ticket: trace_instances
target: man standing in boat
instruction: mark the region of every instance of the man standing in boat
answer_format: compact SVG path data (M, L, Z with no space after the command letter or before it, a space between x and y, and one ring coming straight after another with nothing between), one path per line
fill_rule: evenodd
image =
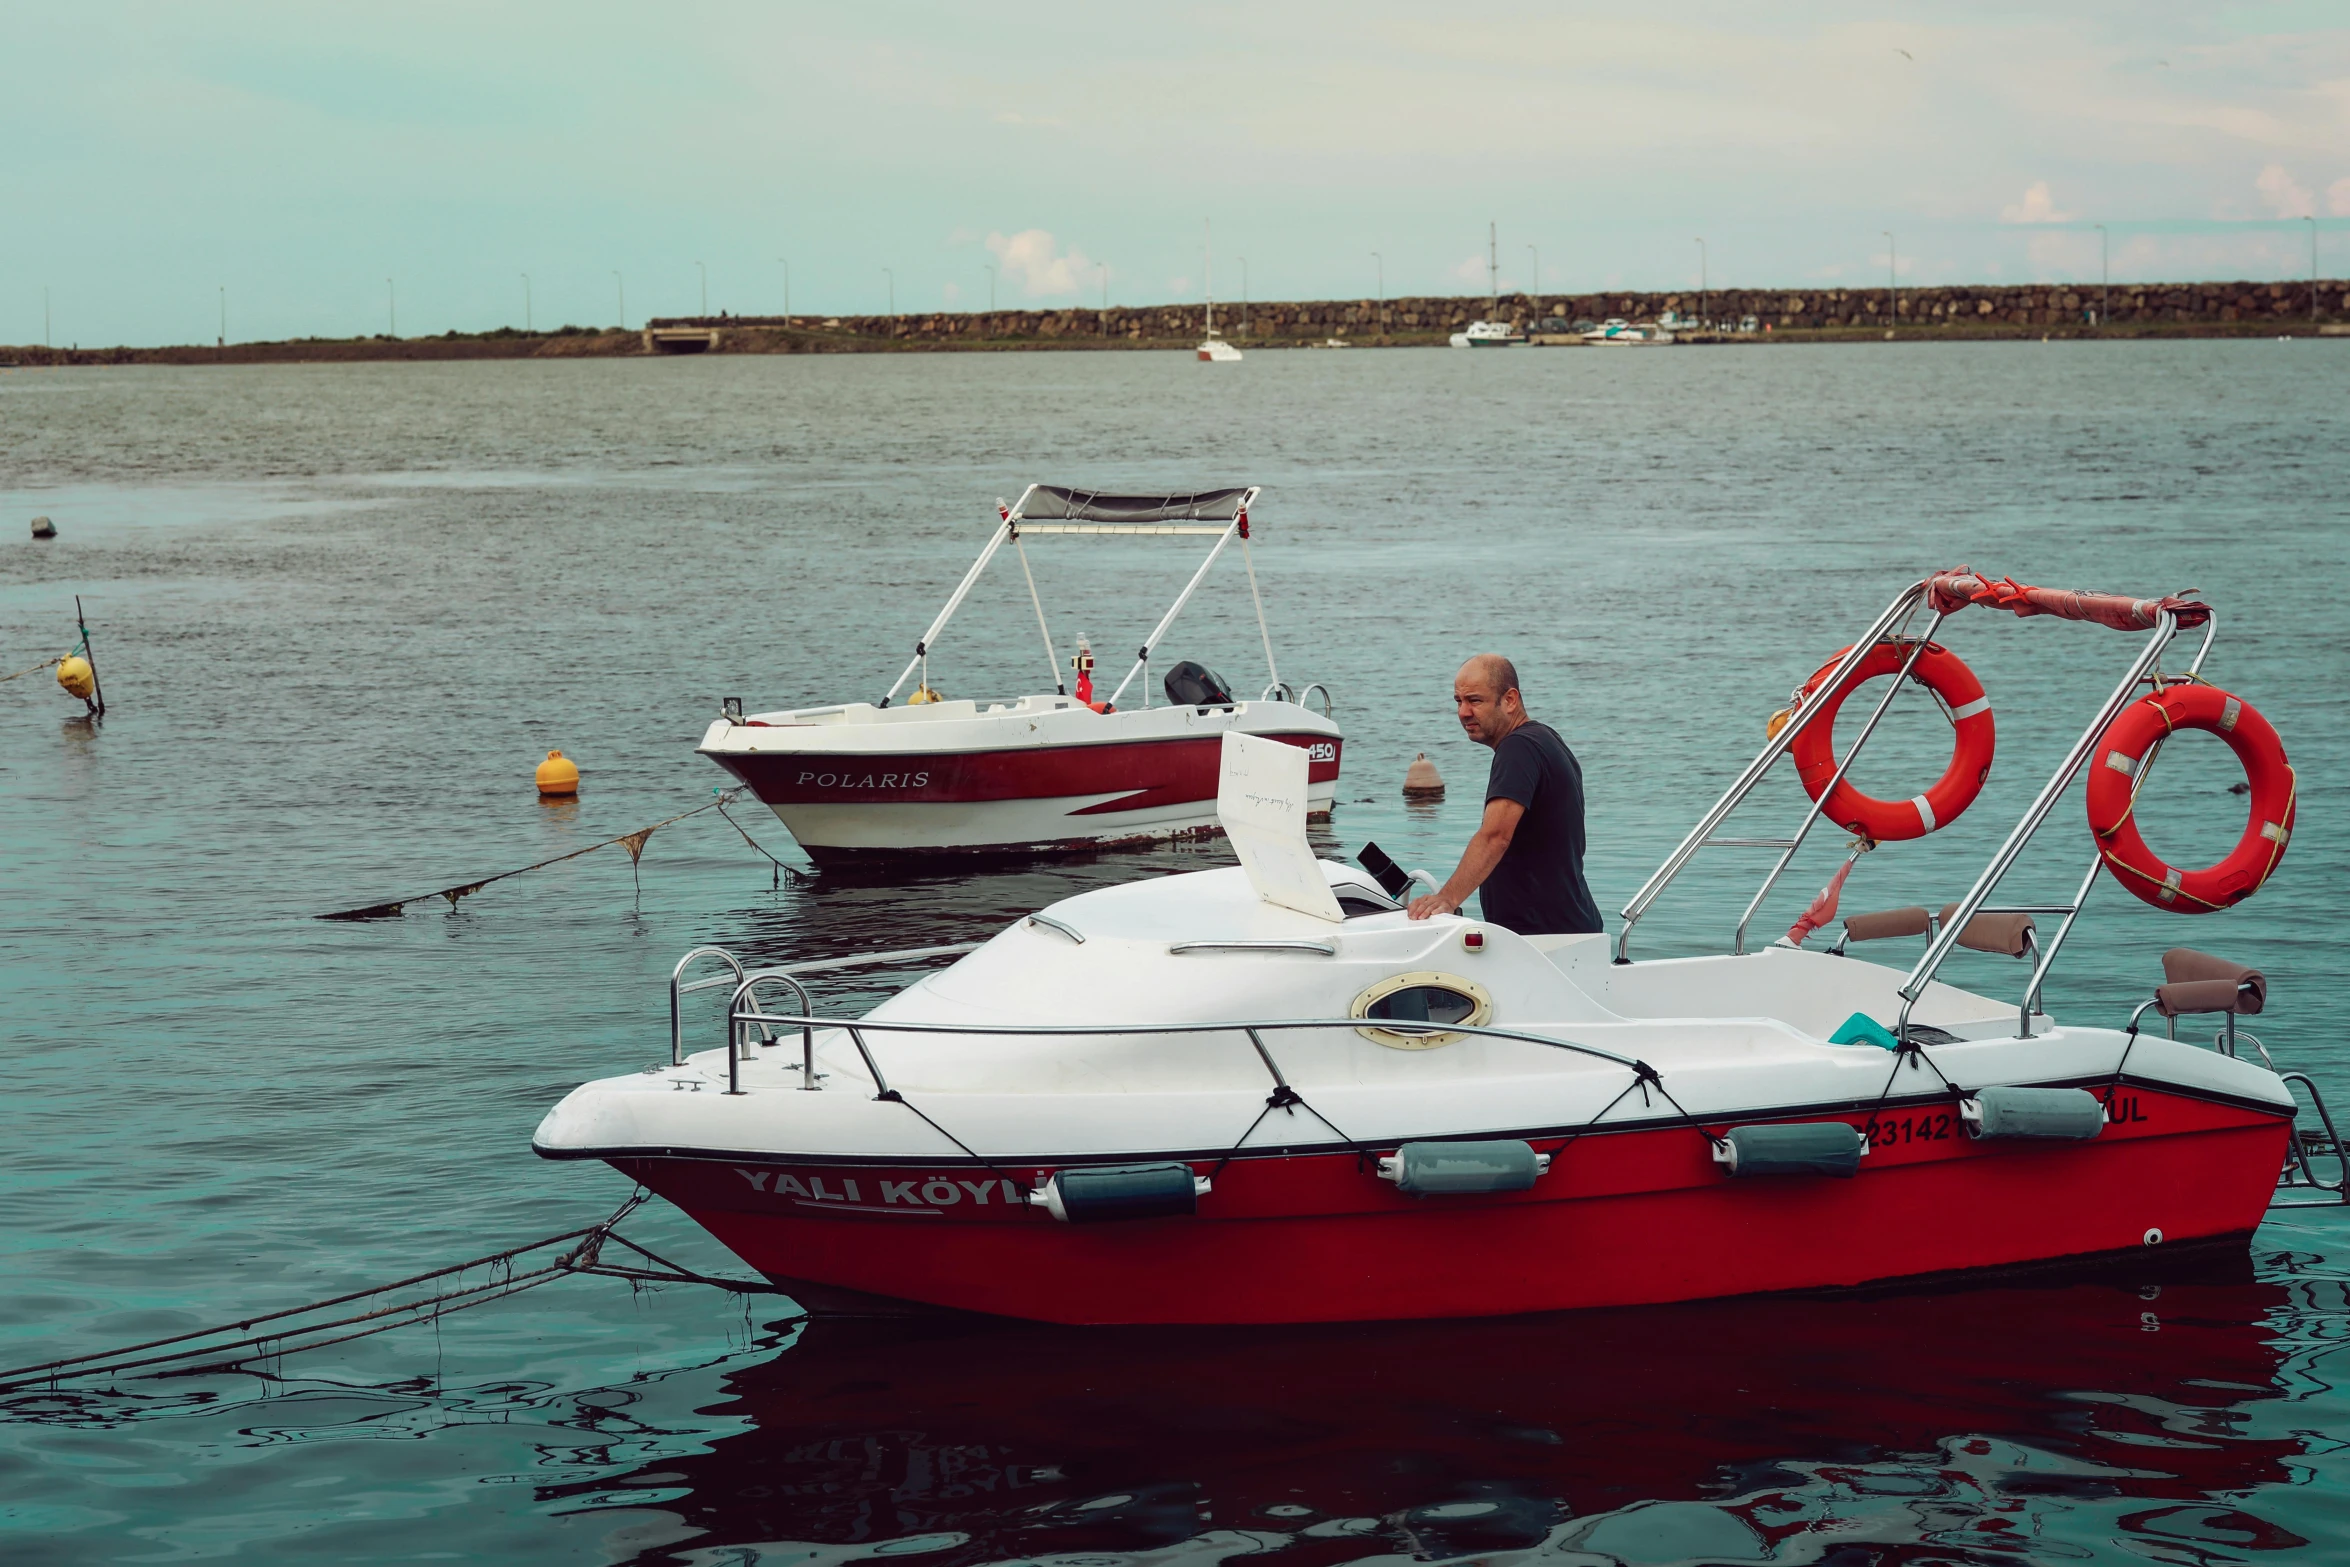
M1585 842L1584 797L1579 765L1557 732L1526 714L1514 664L1497 654L1472 657L1455 676L1455 700L1459 721L1470 738L1494 750L1482 821L1451 876L1439 891L1414 899L1408 911L1414 921L1456 911L1481 888L1483 917L1522 935L1598 933L1604 928L1582 871Z

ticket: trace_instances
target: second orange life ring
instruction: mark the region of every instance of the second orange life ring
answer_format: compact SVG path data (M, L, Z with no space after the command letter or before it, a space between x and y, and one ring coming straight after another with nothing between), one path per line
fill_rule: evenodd
M1995 722L1981 682L1961 659L1938 644L1927 644L1911 673L1941 699L1955 728L1952 760L1940 779L1922 795L1901 802L1882 801L1862 793L1847 780L1838 784L1823 806L1823 814L1837 825L1877 843L1920 838L1955 820L1977 797L1990 769L1995 751ZM1873 647L1839 689L1822 695L1818 691L1850 648L1840 650L1796 692L1793 712L1800 717L1807 703L1822 702L1821 709L1789 748L1804 789L1817 801L1837 771L1834 722L1842 701L1867 680L1897 673L1914 645L1887 641Z
M2273 872L2289 842L2297 808L2297 781L2275 729L2258 711L2225 691L2199 682L2175 684L2142 697L2123 709L2098 740L2086 789L2089 822L2104 861L2121 884L2146 903L2176 912L2201 913L2228 907L2252 895ZM2135 800L2147 758L2156 743L2178 729L2197 729L2219 736L2243 764L2251 790L2247 825L2235 849L2218 864L2189 872L2167 865L2148 847L2134 817Z

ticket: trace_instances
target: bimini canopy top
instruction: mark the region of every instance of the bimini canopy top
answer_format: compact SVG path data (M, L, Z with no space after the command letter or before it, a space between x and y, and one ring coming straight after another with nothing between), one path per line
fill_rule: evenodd
M1086 534L1213 535L1217 542L1138 651L1136 663L1109 698L1112 705L1139 675L1144 679L1146 704L1148 659L1220 554L1237 537L1248 561L1249 510L1261 487L1243 486L1150 495L1123 495L1032 483L1009 508L998 501L998 523L981 552L915 647L913 657L879 704L887 708L907 681L920 673L919 694L928 690L927 658L948 623L1000 547L1010 541L1021 560L1057 691L1066 694L1061 667L1021 542L1023 534ZM1281 687L1251 560L1248 572L1273 690Z
M1151 495L1114 495L1096 491L1041 484L1029 486L1017 504L1008 510L1008 520L1021 524L1045 521L1106 525L1091 532L1181 522L1226 525L1242 520L1259 489L1253 485L1192 492ZM1177 530L1152 526L1147 531L1164 532ZM1222 531L1220 526L1197 529L1202 532ZM1075 531L1030 529L1034 531Z

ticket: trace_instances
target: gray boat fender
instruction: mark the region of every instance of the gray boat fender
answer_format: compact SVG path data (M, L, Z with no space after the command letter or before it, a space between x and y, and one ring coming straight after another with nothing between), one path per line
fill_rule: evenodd
M1713 1158L1733 1178L1794 1175L1818 1175L1849 1179L1857 1173L1859 1161L1869 1153L1868 1140L1848 1122L1823 1122L1764 1124L1731 1128L1714 1146Z
M1971 1136L1984 1139L2090 1140L2099 1135L2106 1121L2105 1107L2095 1094L2087 1090L1993 1086L1961 1100L1959 1113Z

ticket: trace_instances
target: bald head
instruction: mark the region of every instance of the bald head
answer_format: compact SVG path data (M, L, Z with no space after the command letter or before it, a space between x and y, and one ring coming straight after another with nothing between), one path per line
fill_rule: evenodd
M1480 743L1492 747L1527 720L1514 663L1498 654L1478 654L1467 661L1455 676L1456 712L1466 734Z
M1483 653L1470 657L1456 676L1456 687L1462 683L1474 681L1484 686L1497 701L1507 693L1518 689L1518 675L1512 661L1498 654Z

